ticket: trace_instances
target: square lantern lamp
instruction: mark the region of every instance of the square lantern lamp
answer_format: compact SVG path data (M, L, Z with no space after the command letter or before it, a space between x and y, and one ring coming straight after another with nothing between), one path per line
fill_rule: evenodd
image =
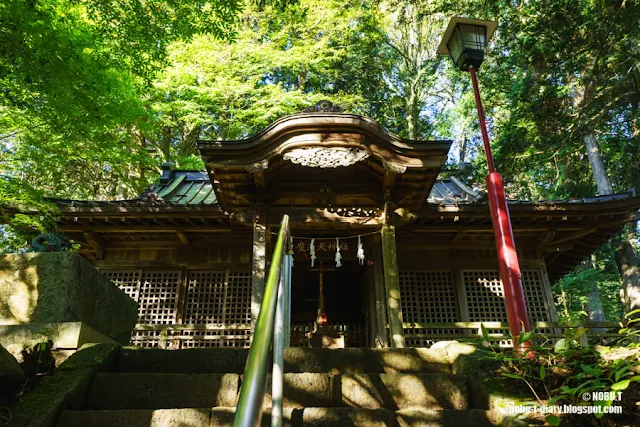
M450 21L437 51L438 54L449 54L455 66L462 71L468 71L470 67L477 69L482 64L488 43L490 39L497 27L497 23L493 21L454 17Z

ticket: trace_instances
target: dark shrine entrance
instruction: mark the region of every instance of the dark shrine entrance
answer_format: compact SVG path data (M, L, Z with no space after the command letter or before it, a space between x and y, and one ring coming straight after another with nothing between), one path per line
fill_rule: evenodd
M309 260L296 260L292 269L291 302L291 346L307 347L312 346L321 346L322 335L334 343L329 345L325 341L325 347L364 347L368 345L366 322L368 317L367 306L368 289L365 266L360 265L357 261L343 260L341 267L336 267L335 261L327 259L317 259L313 268ZM320 293L322 281L322 297Z

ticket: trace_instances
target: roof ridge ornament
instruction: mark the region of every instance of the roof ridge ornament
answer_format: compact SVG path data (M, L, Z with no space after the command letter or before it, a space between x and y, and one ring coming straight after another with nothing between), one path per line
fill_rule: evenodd
M321 100L314 105L304 109L304 113L327 112L334 112L338 113L340 112L344 112L344 109L328 100Z

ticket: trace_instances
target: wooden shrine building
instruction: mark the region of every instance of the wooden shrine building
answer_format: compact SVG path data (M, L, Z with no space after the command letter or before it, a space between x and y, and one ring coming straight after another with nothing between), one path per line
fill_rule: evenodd
M290 214L294 254L292 274L291 345L305 346L316 322L322 281L326 329L342 334L347 347L424 346L460 331L442 324L487 321L507 322L488 204L484 193L472 189L456 178L438 178L452 142L448 141L410 141L391 134L368 118L344 113L326 101L303 113L285 117L251 138L237 141L198 141L207 171L174 170L166 163L158 183L135 199L114 201L56 200L62 213L59 230L82 245L81 253L139 304L139 322L131 342L146 347L247 347L261 298L272 244L283 214ZM630 221L638 219L640 198L630 193L559 201L510 201L509 205L521 267L529 317L534 321L556 321L551 285ZM336 265L337 247L340 251L340 267Z

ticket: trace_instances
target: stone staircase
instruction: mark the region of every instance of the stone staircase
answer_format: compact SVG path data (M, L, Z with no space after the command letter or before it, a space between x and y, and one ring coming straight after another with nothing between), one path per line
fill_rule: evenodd
M284 403L284 426L491 426L490 412L485 409L486 402L477 402L472 392L473 385L457 358L443 349L325 349L292 348L285 350ZM100 427L104 426L153 427L167 426L186 427L231 425L242 381L247 349L146 350L130 348L117 348L111 361L93 373L80 398L60 409L54 424L59 427ZM270 425L270 396L266 395L262 425Z

